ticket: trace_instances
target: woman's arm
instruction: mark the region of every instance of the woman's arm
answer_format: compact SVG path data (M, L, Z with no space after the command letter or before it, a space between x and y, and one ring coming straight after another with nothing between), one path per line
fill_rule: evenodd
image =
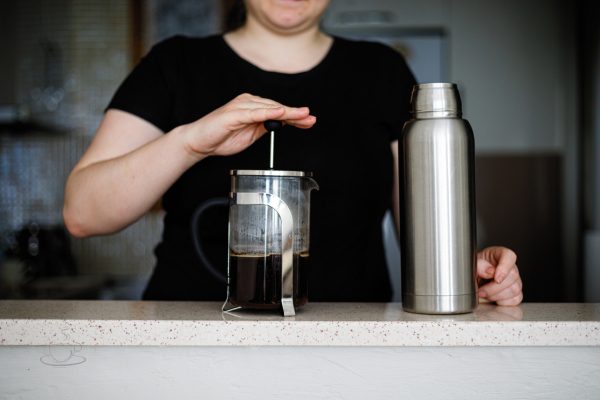
M78 237L111 233L121 229L138 219L157 201L166 190L195 161L185 149L180 128L165 134L148 122L134 115L116 110L108 110L90 146L69 176L65 190L65 200L63 212L65 223L71 234Z
M140 218L186 170L199 161L211 155L231 155L244 150L265 133L263 122L269 119L277 119L301 128L310 128L316 120L306 107L297 108L287 107L273 101L244 93L220 108L192 123L180 126L165 134L148 122L131 114L116 110L109 110L102 121L93 142L73 170L67 180L63 213L66 226L73 235L79 237L112 233L122 229Z

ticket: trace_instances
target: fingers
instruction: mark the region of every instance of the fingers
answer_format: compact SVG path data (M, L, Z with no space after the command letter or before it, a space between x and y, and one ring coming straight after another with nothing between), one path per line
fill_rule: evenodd
M477 265L477 271L478 277L489 280L493 278L491 282L485 284L479 288L478 293L479 297L491 301L495 302L499 305L518 305L523 299L523 295L522 291L523 285L516 263L517 256L513 251L507 248L497 246L486 248L478 254Z
M234 99L233 98L232 103L245 104L254 104L252 103L278 106L282 106L282 104L270 99L257 96L248 93L244 93L239 95Z
M295 127L303 129L307 129L313 126L316 122L316 117L311 115L309 115L306 117L301 119L291 120L285 120L284 122Z
M498 299L497 304L501 306L515 306L521 303L523 299L523 295L522 292L520 293L514 297L504 300L499 300Z
M226 104L190 124L182 125L181 134L185 146L192 155L204 157L216 155L225 156L239 153L247 148L266 133L264 122L268 120L278 120L302 128L308 128L315 124L316 118L310 115L308 107L289 107L272 100L248 94L241 94Z
M478 254L478 258L482 259L488 262L493 266L495 266L494 279L497 283L501 283L504 280L516 263L517 257L513 251L507 248L498 246L493 246L485 249Z
M246 124L263 123L268 120L279 120L285 123L299 128L306 129L312 127L316 121L316 117L307 114L309 113L308 108L304 107L300 108L278 107L274 108L260 108L240 110L237 115L237 124ZM263 130L263 133L267 130Z
M495 301L498 305L522 295L522 281L517 270L516 265L509 273L502 283L498 283L494 281L488 283L479 288L478 295L490 301Z
M477 261L477 275L479 278L486 279L492 279L496 270L495 266L493 264L486 260L482 258L478 258Z
M317 118L311 115L308 107L289 107L281 104L273 100L260 97L245 93L237 97L227 105L235 111L239 123L247 124L264 122L269 119L274 119L279 120L296 127L305 129L313 126Z
M237 119L239 123L246 124L262 123L263 122L270 119L279 119L285 113L285 109L281 105L276 107L249 108L236 110L237 112Z
M522 292L523 285L518 272L511 272L507 278L501 283L497 283L494 281L487 283L479 288L479 296L487 299L491 301L497 301L514 297Z
M498 283L502 283L512 270L516 263L517 258L515 253L509 249L503 248L499 248L498 253L499 260L497 265L495 274L493 279Z

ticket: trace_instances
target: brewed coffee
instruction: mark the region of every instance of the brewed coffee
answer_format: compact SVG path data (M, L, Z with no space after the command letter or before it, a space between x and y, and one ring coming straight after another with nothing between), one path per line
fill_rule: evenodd
M230 294L229 300L232 304L246 308L267 309L275 309L281 307L281 254L258 255L254 254L230 254L229 276ZM298 307L307 303L308 299L307 293L308 279L308 253L294 253L293 258L295 266L294 271L294 306Z

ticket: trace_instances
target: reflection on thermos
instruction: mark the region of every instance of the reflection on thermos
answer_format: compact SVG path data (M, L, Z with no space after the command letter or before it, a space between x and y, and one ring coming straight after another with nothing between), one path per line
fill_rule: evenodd
M474 165L474 140L472 130L468 122L462 118L460 98L455 84L443 83L414 85L411 100L412 119L405 124L400 146L401 164L400 162L402 286L403 307L406 311L431 314L447 314L472 312L477 305L476 286L476 264Z

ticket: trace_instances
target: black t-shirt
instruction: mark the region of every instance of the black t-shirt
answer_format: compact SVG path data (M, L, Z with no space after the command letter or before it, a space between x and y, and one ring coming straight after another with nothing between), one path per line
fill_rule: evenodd
M318 121L309 131L286 126L277 135L275 161L275 169L312 171L321 189L312 194L311 206L309 299L313 301L390 301L392 293L384 254L381 227L382 216L391 207L393 166L390 143L399 138L403 124L408 118L409 97L415 80L402 57L395 51L381 44L335 38L329 52L318 65L308 71L292 74L265 71L243 59L229 47L222 37L190 38L177 36L157 44L121 85L108 107L123 110L141 117L166 132L178 126L198 119L245 92L275 100L290 106L308 106ZM194 250L191 237L190 218L198 205L212 197L226 197L230 189L230 169L267 169L269 161L269 135L265 135L248 149L234 156L206 158L185 172L163 196L163 206L166 212L162 240L155 249L157 264L144 295L145 299L176 300L223 300L227 294L225 284L218 281L203 267ZM201 241L210 258L225 271L227 260L227 208L207 212L200 224Z

